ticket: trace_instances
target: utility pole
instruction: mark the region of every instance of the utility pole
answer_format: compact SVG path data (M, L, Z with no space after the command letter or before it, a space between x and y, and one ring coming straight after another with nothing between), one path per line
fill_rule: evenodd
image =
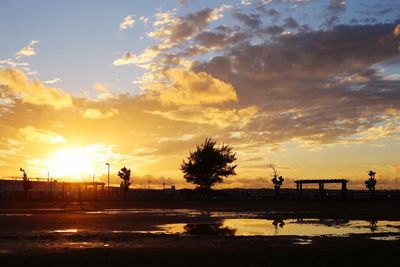
M109 189L110 185L110 163L104 163L107 165L108 169L108 186L107 191L109 192L110 187Z

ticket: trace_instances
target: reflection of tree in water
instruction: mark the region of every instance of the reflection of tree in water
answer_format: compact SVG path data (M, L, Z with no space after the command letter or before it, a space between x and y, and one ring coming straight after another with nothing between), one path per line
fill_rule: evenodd
M222 223L216 223L212 224L186 224L184 227L184 234L193 235L199 235L218 236L234 236L236 232L236 229L227 227L227 226L224 227Z
M369 229L370 227L371 232L375 232L373 231L377 230L377 225L378 221L376 220L372 220L368 223L370 223Z
M275 235L277 235L279 231L278 232L278 227L281 228L283 228L284 224L285 226L284 220L280 219L275 219L272 223L275 228Z

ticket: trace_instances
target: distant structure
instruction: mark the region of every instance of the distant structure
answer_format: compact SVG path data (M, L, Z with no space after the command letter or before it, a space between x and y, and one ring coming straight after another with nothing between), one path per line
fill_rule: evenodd
M105 182L58 182L54 180L49 181L45 178L30 178L30 187L29 198L34 199L44 199L48 198L57 199L90 199L101 198L105 196L104 188ZM23 178L19 177L11 177L7 179L0 179L0 199L19 199L23 197L25 193L24 182Z
M325 190L324 185L327 184L341 184L341 189L342 197L345 197L347 192L347 184L348 180L344 179L306 179L302 180L297 180L295 181L296 185L296 191L298 199L303 197L303 184L318 184L319 186L319 195L322 200L325 196Z

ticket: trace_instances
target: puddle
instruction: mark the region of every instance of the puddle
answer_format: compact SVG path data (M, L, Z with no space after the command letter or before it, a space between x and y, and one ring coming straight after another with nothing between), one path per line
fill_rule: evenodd
M77 233L78 231L78 229L56 229L58 230L47 231L47 233Z
M293 243L293 244L298 245L307 245L312 244L312 241L314 240L310 239L304 239L298 238L300 239L296 239Z
M369 238L373 240L388 241L395 241L400 240L400 236L379 236L377 237L373 236L375 237L371 237Z
M209 235L213 234L216 235L254 236L342 236L344 237L353 234L384 233L400 233L399 227L400 222L394 221L386 221L372 222L359 220L347 221L349 220L307 219L269 220L265 219L257 219L249 218L247 219L226 219L218 224L188 224L180 223L160 225L159 227L167 234Z
M104 210L83 212L83 213L88 214L96 214L115 215L120 214L118 215L133 214L147 214L158 215L162 216L168 214L166 215L172 216L176 215L193 216L197 216L205 214L207 212L196 211L198 210L184 209L106 209Z
M292 216L289 212L272 211L252 212L205 211L190 209L112 209L59 213L54 209L50 216L47 209L42 213L34 213L35 216L29 219L34 224L31 228L27 226L21 227L10 225L10 230L0 233L4 235L21 234L27 232L37 235L44 234L65 236L71 234L102 236L122 234L172 234L218 236L296 236L301 237L334 236L345 237L354 234L400 234L400 221L354 220L317 218L305 218L299 219L295 218L283 219ZM23 213L18 214L14 211L7 214L0 214L0 216L30 216L33 214ZM297 243L306 242L304 238ZM21 217L21 221L25 219Z

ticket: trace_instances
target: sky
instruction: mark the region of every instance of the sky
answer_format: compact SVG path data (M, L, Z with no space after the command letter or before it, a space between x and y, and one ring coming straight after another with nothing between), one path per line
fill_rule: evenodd
M91 181L94 175L96 180L105 181L107 172L106 162L110 163L112 184L119 184L117 170L126 165L133 172L133 187L144 188L150 180L153 188L161 188L163 183L181 188L194 187L186 183L179 168L182 161L195 147L209 137L232 147L237 157L237 175L229 177L218 188L271 188L272 171L267 164L274 164L285 179L284 187L293 187L293 180L312 178L345 178L350 180L349 188L362 188L370 170L376 170L378 181L377 188L400 188L400 2L396 0L363 1L321 0L154 1L73 0L69 1L33 0L0 0L0 177L21 176L19 168L23 167L30 177L52 177L59 180Z

